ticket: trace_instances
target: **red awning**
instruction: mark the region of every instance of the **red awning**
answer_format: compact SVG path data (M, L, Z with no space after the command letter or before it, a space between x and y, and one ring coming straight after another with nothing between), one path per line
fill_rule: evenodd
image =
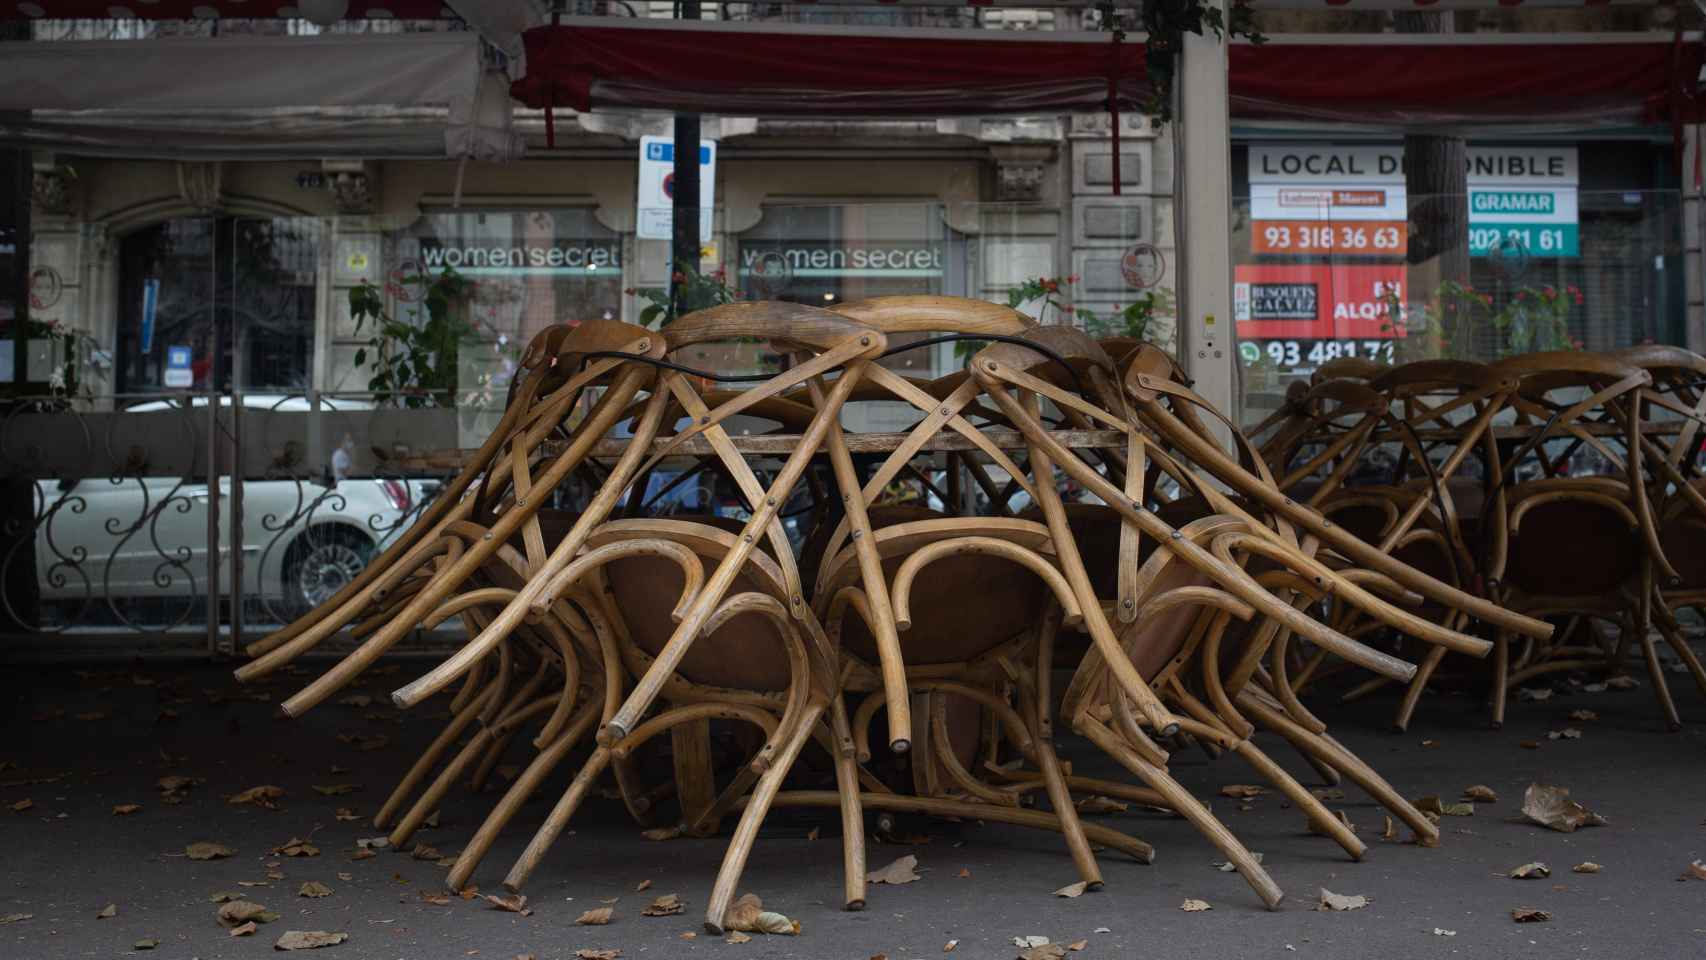
M512 87L512 96L535 108L686 110L744 116L950 116L1106 110L1113 73L1122 111L1141 104L1149 90L1141 44L1136 38L1115 46L1105 33L1019 34L996 31L911 31L710 23L688 26L668 21L612 26L584 21L526 30L527 74ZM1701 45L1664 42L1486 42L1476 39L1418 43L1381 34L1364 43L1303 43L1235 44L1230 51L1232 113L1236 118L1421 125L1539 122L1591 125L1664 122L1689 113L1693 81L1701 62Z
M994 31L873 31L770 29L741 24L706 23L693 27L659 21L626 26L568 24L525 31L527 74L512 86L512 96L531 107L571 108L584 113L599 108L653 109L753 116L931 116L1107 110L1111 76L1116 78L1122 108L1134 108L1144 100L1148 87L1140 43L1114 44L1108 36L1076 34L1070 39L1038 39Z
M1429 42L1235 45L1230 49L1232 115L1242 119L1316 120L1414 125L1539 122L1584 125L1670 122L1688 115L1694 81L1701 64L1700 44L1666 42L1543 42L1539 43Z

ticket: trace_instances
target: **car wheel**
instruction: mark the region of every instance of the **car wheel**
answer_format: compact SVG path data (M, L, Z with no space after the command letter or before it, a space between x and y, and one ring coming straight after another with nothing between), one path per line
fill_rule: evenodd
M360 534L335 528L324 530L308 530L293 543L285 563L283 593L290 616L298 616L322 604L359 575L375 553L373 544Z

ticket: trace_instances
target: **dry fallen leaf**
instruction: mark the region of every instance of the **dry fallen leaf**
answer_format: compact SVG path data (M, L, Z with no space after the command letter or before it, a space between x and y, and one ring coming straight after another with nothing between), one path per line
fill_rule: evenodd
M1199 912L1211 910L1212 906L1208 902L1198 899L1186 899L1180 904L1180 909L1185 912Z
M242 895L238 893L230 891L221 891L209 896L209 901L215 903L224 903L242 899Z
M1637 688L1641 685L1639 681L1632 676L1624 675L1620 675L1608 678L1604 684L1610 689L1629 690Z
M1238 866L1230 861L1217 861L1214 865L1216 869L1222 872L1235 872ZM1260 864L1263 860L1263 854L1259 852L1252 852L1251 856L1255 863Z
M1385 816L1384 821L1384 829L1380 839L1390 841L1397 840L1399 835L1394 821L1391 816Z
M951 939L945 943L942 952L947 953L952 952L956 949L959 942L958 939Z
M255 805L271 809L275 807L274 801L285 795L283 788L273 785L261 785L227 797L227 803L231 805Z
M1683 877L1702 880L1706 880L1706 864L1699 860L1690 862Z
M1051 943L1025 949L1018 954L1018 960L1057 960L1065 956L1066 950L1063 946Z
M269 923L279 918L280 914L268 910L262 905L244 900L235 900L223 904L217 912L218 920L227 927L235 926L245 922L254 921L262 923Z
M870 883L882 883L895 885L908 883L921 879L915 871L917 857L909 854L878 870L869 872L866 879Z
M497 909L509 912L518 913L524 916L531 915L532 911L526 908L527 896L518 894L506 895L493 895L487 894L482 897Z
M1051 942L1049 937L1038 935L1029 935L1025 936L1012 938L1013 945L1022 948L1026 948L1046 945Z
M342 783L326 785L313 785L312 789L317 793L323 796L338 796L348 794L360 789L360 785L351 783Z
M1546 864L1537 861L1524 864L1512 869L1509 873L1509 878L1520 879L1534 879L1550 877L1551 870Z
M1552 697L1553 691L1549 688L1518 688L1518 700L1530 702L1540 702L1548 700Z
M450 902L450 898L448 894L436 893L422 890L420 893L420 897L423 902L437 906L448 906Z
M1267 788L1255 785L1243 784L1230 784L1222 787L1219 792L1223 796L1242 799L1258 797L1268 792Z
M752 938L746 934L738 931L734 931L729 933L725 940L726 943L733 944L743 944L751 941Z
M319 881L305 881L299 889L299 896L318 899L332 895L333 891L330 887Z
M15 812L22 812L29 809L34 806L32 799L26 798L10 804L10 808Z
M352 822L361 818L353 809L340 807L334 812L335 819L341 822Z
M1578 728L1568 727L1561 730L1549 731L1547 735L1548 739L1552 740L1567 739L1581 739L1582 733Z
M441 859L443 855L437 849L422 843L417 843L410 853L412 859L426 861L435 861Z
M0 924L9 924L24 921L32 918L34 914L26 913L11 913L13 914L0 915Z
M643 892L651 887L653 882L649 879L639 881L635 888L635 892Z
M201 841L189 844L185 848L186 855L189 859L201 861L225 858L235 855L236 851L222 844L214 842Z
M142 810L141 804L131 803L124 803L113 806L111 810L112 815L117 816L129 815Z
M1521 814L1533 822L1561 832L1574 832L1578 827L1602 825L1606 822L1604 818L1585 809L1581 804L1569 799L1570 793L1568 788L1532 783L1525 791Z
M140 950L151 950L159 946L161 942L158 938L145 938L133 942L133 949Z
M1518 923L1541 922L1551 921L1552 917L1548 911L1528 907L1512 909L1511 914L1513 920Z
M290 857L308 857L319 856L320 849L304 839L292 837L283 844L272 849L272 853Z
M118 910L116 904L110 904L100 910L96 915L96 919L109 919L117 916Z
M676 915L682 913L685 905L678 895L673 893L657 897L641 911L641 915L656 917Z
M1346 895L1336 894L1322 887L1320 893L1320 898L1317 910L1322 911L1346 911L1360 909L1366 907L1370 901L1368 897L1361 895Z
M1583 708L1571 711L1568 715L1567 719L1574 721L1594 721L1599 719L1599 715L1595 711Z
M969 868L963 868L956 874L956 878L970 878L972 875Z
M1415 804L1418 809L1426 813L1431 813L1443 816L1474 816L1474 803L1461 802L1453 803L1445 803L1439 796L1429 795L1418 799Z
M1583 874L1599 873L1602 868L1600 864L1590 861L1586 861L1576 865L1572 868L1572 872Z
M578 925L606 925L611 921L614 908L610 906L604 906L585 911L574 921Z
M256 922L250 921L233 927L229 931L229 936L234 937L239 937L248 936L254 934L258 928Z
M333 946L345 942L349 935L342 932L302 931L286 931L274 945L274 949L285 951L311 949Z
M579 960L616 960L621 954L620 949L605 949L581 948L576 950L575 957Z
M815 826L807 832L806 839L809 841L814 841L818 839L820 835L820 828Z
M1054 891L1054 895L1058 897L1071 898L1075 898L1083 894L1087 888L1087 882L1083 881L1079 881Z
M747 893L739 897L726 913L723 926L727 929L744 932L755 932L779 935L797 935L800 928L799 923L777 912L764 910L761 899L755 894Z
M1309 789L1309 793L1320 800L1326 801L1343 800L1346 795L1342 789L1337 787L1314 787Z
M1477 784L1465 788L1462 795L1464 800L1480 802L1496 802L1498 798L1496 792L1489 786Z
M681 837L682 829L680 825L672 826L653 828L642 831L641 836L645 839L655 841L664 841Z
M1128 803L1097 795L1087 797L1074 804L1079 813L1087 815L1097 815L1128 812L1130 807Z
M1084 950L1087 946L1088 942L1087 939L1082 939L1067 945L1068 951L1077 952Z

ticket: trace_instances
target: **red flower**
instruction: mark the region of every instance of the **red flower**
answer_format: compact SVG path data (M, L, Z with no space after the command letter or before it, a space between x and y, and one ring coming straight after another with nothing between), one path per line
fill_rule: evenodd
M624 288L624 293L629 296L634 296L637 292L636 288L632 287Z
M1551 300L1557 296L1557 292L1555 288L1549 285L1548 285L1543 288L1544 297Z
M1079 275L1073 274L1067 277L1068 282L1075 283L1079 281Z
M685 274L679 271L674 271L671 276L672 281L676 283L681 283L686 281L686 277Z
M1491 306L1493 301L1491 294L1481 294L1480 299L1483 304L1487 306Z
M1045 290L1050 292L1054 292L1058 290L1058 285L1057 281L1051 279L1044 281L1043 285Z

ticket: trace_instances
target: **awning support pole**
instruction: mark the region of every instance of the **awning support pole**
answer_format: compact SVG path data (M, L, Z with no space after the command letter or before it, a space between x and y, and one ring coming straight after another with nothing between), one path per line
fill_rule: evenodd
M1235 419L1240 416L1237 393L1237 353L1232 312L1231 197L1228 56L1226 42L1209 31L1205 36L1186 32L1178 55L1176 123L1172 134L1181 139L1180 161L1175 165L1175 224L1178 231L1179 337L1180 358L1195 383L1194 390ZM1208 0L1224 8L1225 0Z

